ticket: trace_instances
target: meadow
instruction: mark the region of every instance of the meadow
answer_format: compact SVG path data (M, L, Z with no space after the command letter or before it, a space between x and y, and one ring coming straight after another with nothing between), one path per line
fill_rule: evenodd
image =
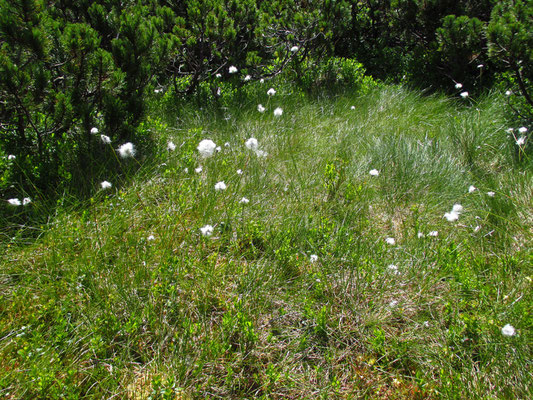
M381 85L353 93L308 96L268 81L252 96L222 106L185 104L168 111L166 95L157 93L149 118L139 127L156 142L156 151L146 155L136 142L126 148L102 138L101 147L113 150L129 174L101 177L89 199L75 206L55 207L46 224L25 227L2 244L0 267L0 396L4 398L61 399L95 398L158 399L232 398L531 399L532 257L532 171L520 125L514 125L503 98L491 93L482 97L425 95L401 86ZM40 210L38 198L27 205L11 207L14 214ZM27 240L24 231L39 232Z

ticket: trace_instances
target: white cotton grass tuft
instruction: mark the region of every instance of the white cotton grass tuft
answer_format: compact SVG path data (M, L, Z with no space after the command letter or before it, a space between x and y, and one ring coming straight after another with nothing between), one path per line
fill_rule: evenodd
M510 96L512 93L512 91L511 90L507 90L505 93L506 96Z
M294 53L298 51L299 49L299 47L298 46L295 46L291 47L290 51Z
M229 67L228 72L231 74L237 73L238 71L237 67L236 67L232 65L232 66Z
M204 237L208 237L212 235L214 229L213 226L209 225L205 225L205 226L200 228L201 233Z
M468 189L468 192L471 193L475 192L478 189L475 186L471 185L470 185Z
M249 204L250 200L248 198L244 197L243 196L239 202L241 204Z
M460 83L456 83L455 86L456 89L460 89L464 86Z
M188 174L189 172L189 170L186 166L183 171L184 171L184 173Z
M355 110L356 108L353 104L350 108L351 110Z
M523 136L521 137L516 140L516 144L519 146L521 146L525 144L525 142L526 138Z
M518 130L520 134L523 134L527 132L529 130L525 127L520 127Z
M266 158L268 155L269 154L265 151L261 150L258 150L255 152L257 157L260 158Z
M227 185L222 181L218 182L217 182L214 187L216 191L223 191L227 189Z
M11 154L7 156L7 159L10 160L15 160L16 158L16 156L12 154Z
M283 109L279 107L274 110L274 116L279 117L280 115L281 117L283 113Z
M372 176L379 176L379 171L377 169L373 169L369 171L369 174Z
M91 127L90 133L94 135L98 134L99 131L98 128L94 127L92 129Z
M256 151L258 150L258 146L259 146L257 139L253 137L251 137L245 141L245 145L249 150Z
M25 206L31 203L32 201L32 199L28 197L25 197L22 202L23 206Z
M507 324L501 329L502 335L509 337L513 336L516 334L516 330L515 329L512 325L508 324Z
M109 136L102 134L101 133L100 137L103 144L110 144L111 142L111 138Z
M424 233L420 232L418 232L417 235L418 238L423 238L425 237Z
M154 235L150 235L147 237L147 241L153 241L155 240L155 236Z
M229 142L225 142L224 145L224 147L228 148L231 147L230 143Z
M127 142L119 147L118 150L120 156L125 159L127 158L134 157L136 153L136 150L134 146L131 142Z
M274 96L276 94L276 90L274 88L270 88L267 92L267 95L272 96Z
M489 197L493 197L495 196L495 192L494 191L491 191L487 192L487 194Z
M312 263L316 263L318 260L318 256L316 254L312 254L311 256L310 254L310 262Z
M447 219L447 221L452 222L457 221L459 217L459 213L452 211L450 212L446 212L443 217Z
M218 146L215 148L216 152L220 152L222 150L221 146Z
M242 169L239 169L235 172L239 175L242 175L243 174L243 170Z
M388 267L388 269L392 274L399 275L400 273L400 271L399 271L397 266L393 264L390 264Z
M261 113L264 113L266 109L262 104L260 104L257 106L257 110Z
M170 151L174 151L176 149L176 145L171 141L170 140L167 144L167 150Z
M463 212L464 209L462 205L458 204L454 204L452 208L452 211L459 213L459 214Z
M212 157L215 151L217 146L216 145L212 140L208 139L203 139L199 144L197 148L202 158L207 158Z
M214 76L217 78L221 78L222 77L221 73L218 73Z
M17 198L11 198L13 199L8 199L7 202L12 206L19 206L21 205L21 201Z
M251 80L251 75L246 75L243 80L246 82Z
M202 166L198 166L200 167L195 168L195 172L197 173L201 173L203 169Z
M469 95L468 91L463 91L465 92L460 93L460 96L464 99L466 99Z
M397 306L398 305L398 301L396 300L392 300L389 304L390 307L392 308Z
M110 182L106 181L102 181L100 184L102 190L106 190L111 188L112 186L112 184Z
M385 239L385 242L390 245L395 245L396 242L394 238L390 237L389 237Z
M428 236L433 237L437 237L438 235L438 231L430 231L428 234Z

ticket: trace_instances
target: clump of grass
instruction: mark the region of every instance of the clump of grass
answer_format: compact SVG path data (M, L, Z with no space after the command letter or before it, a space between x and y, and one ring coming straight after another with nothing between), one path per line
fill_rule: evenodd
M150 129L161 151L141 165L136 175L98 194L75 210L58 214L33 244L13 242L4 251L0 291L0 394L18 398L102 397L145 398L247 398L310 397L440 398L484 397L489 390L496 397L529 397L530 262L531 219L527 211L531 192L530 170L515 161L503 128L506 124L500 107L489 97L468 108L439 96L424 97L401 87L382 87L364 94L312 100L280 90L273 98L257 98L267 109L261 114L252 101L237 109L181 110L179 124L154 122ZM200 158L196 148L202 139L212 139L221 149L212 158ZM458 220L450 222L443 217L456 203L463 206ZM266 156L258 155L243 144L253 136ZM501 334L501 327L511 323L518 333L510 338ZM212 234L203 236L200 227L213 226ZM215 183L225 181L226 190L215 191ZM277 106L285 110L279 118L272 113ZM168 140L177 146L167 150Z

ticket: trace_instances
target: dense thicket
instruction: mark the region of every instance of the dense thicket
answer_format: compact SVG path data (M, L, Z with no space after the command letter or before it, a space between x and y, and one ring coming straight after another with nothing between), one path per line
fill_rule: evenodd
M1 197L38 191L45 194L75 185L77 190L88 193L102 168L122 168L113 152L117 145L135 139L137 145L149 148L148 137L138 137L136 128L144 116L148 97L155 91L172 91L176 101L203 88L214 98L220 95L220 81L237 88L262 78L274 77L286 69L296 83L310 90L319 81L330 83L343 68L359 75L361 68L354 60L361 62L370 74L379 78L408 79L425 87L452 87L459 81L471 90L499 83L513 92L510 103L523 119L531 120L531 84L533 69L532 0L472 0L461 2L442 0L321 0L317 1L207 0L108 0L88 1L0 0L0 146L4 170L0 183ZM102 143L101 134L111 138L111 145ZM238 73L231 74L229 66L236 66Z

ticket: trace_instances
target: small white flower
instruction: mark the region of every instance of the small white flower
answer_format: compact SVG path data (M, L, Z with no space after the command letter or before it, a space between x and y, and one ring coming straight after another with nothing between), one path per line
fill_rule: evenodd
M377 169L373 169L371 170L370 170L369 174L372 176L379 176L379 171Z
M222 77L221 73L218 73L214 76L217 78L221 78Z
M398 302L399 301L394 300L390 302L389 305L391 308L397 306Z
M299 47L298 46L294 46L292 47L291 47L290 51L294 53L298 51Z
M237 73L238 71L238 69L234 66L230 66L228 70L229 73L232 74Z
M516 144L519 146L521 146L525 144L525 137L523 136L521 137L516 140Z
M266 108L262 105L260 103L257 107L257 110L261 113L265 112Z
M91 127L90 133L94 135L98 133L99 132L98 128L94 127L92 129Z
M236 171L238 175L242 175L243 173L242 169L239 169Z
M241 204L247 204L251 201L245 197L242 197L240 201L238 202Z
M477 189L475 186L471 185L472 186L469 186L468 192L471 193L475 192Z
M452 212L455 212L459 214L463 212L464 209L462 205L458 204L454 204L452 208Z
M216 145L212 140L208 139L203 139L199 144L197 148L202 158L207 158L212 157L214 153L217 146Z
M195 171L197 173L201 173L203 169L202 166L200 166L196 168Z
M155 240L155 236L153 235L151 235L147 237L147 241L153 241Z
M428 236L433 237L437 237L438 235L438 231L430 231L428 234Z
M395 243L396 243L394 238L390 237L388 238L387 239L386 237L385 242L390 245L395 245Z
M184 173L188 174L189 173L189 169L187 168L188 167L184 168Z
M353 105L349 108L351 108L351 110L355 110L357 108Z
M176 149L176 145L171 141L169 141L167 145L167 150L170 151L174 151Z
M399 275L400 273L397 266L393 264L392 264L388 266L388 270L392 273L396 275Z
M272 96L274 96L276 94L276 90L272 88L271 88L267 91L267 95Z
M245 145L247 148L253 151L256 151L258 148L258 143L257 139L252 137L247 140L246 139Z
M251 75L247 75L244 77L244 81L246 82L251 80Z
M226 190L227 186L226 185L223 181L219 181L221 182L217 182L214 187L216 191L222 191Z
M459 217L459 215L457 212L453 211L449 212L448 214L448 212L444 214L444 218L445 218L450 222L457 221Z
M280 117L283 113L283 109L279 107L274 110L274 116Z
M200 230L202 234L204 237L208 237L212 235L214 227L210 225L205 225L205 226L200 228Z
M513 92L509 90L508 89L505 93L506 96L510 96L512 93Z
M509 324L507 324L501 329L502 335L510 337L510 336L514 336L516 333L515 328L511 325Z
M10 160L15 160L16 158L16 156L11 154L9 155L8 155L7 159Z
M465 91L461 93L460 92L460 96L464 99L468 97L469 95L470 94L466 91Z
M111 183L107 181L104 181L100 183L102 190L110 189L112 186L112 184Z
M529 130L525 127L520 127L518 130L520 134L523 134L527 132Z
M460 83L456 83L455 86L456 89L460 89L464 86Z
M225 142L224 145L227 149L228 148L230 147L230 143L229 142Z
M31 203L32 202L31 198L27 197L25 199L24 197L22 204L25 206Z
M102 134L101 136L101 140L103 144L110 144L111 142L111 140L109 136L105 135Z
M262 84L265 82L264 78L261 78L260 81L261 85Z
M134 157L136 152L134 146L131 142L127 142L119 147L118 151L121 157L124 158Z
M311 256L310 254L310 262L313 263L317 262L318 260L318 256L316 254L312 254Z
M491 191L487 192L487 194L489 197L493 197L495 196L495 192Z
M21 204L20 200L17 198L12 198L7 200L10 205L15 206L20 206Z
M420 232L418 232L417 237L420 238L424 238L425 237L424 233Z
M257 150L256 152L256 156L259 158L264 158L268 156L268 153L262 150Z

